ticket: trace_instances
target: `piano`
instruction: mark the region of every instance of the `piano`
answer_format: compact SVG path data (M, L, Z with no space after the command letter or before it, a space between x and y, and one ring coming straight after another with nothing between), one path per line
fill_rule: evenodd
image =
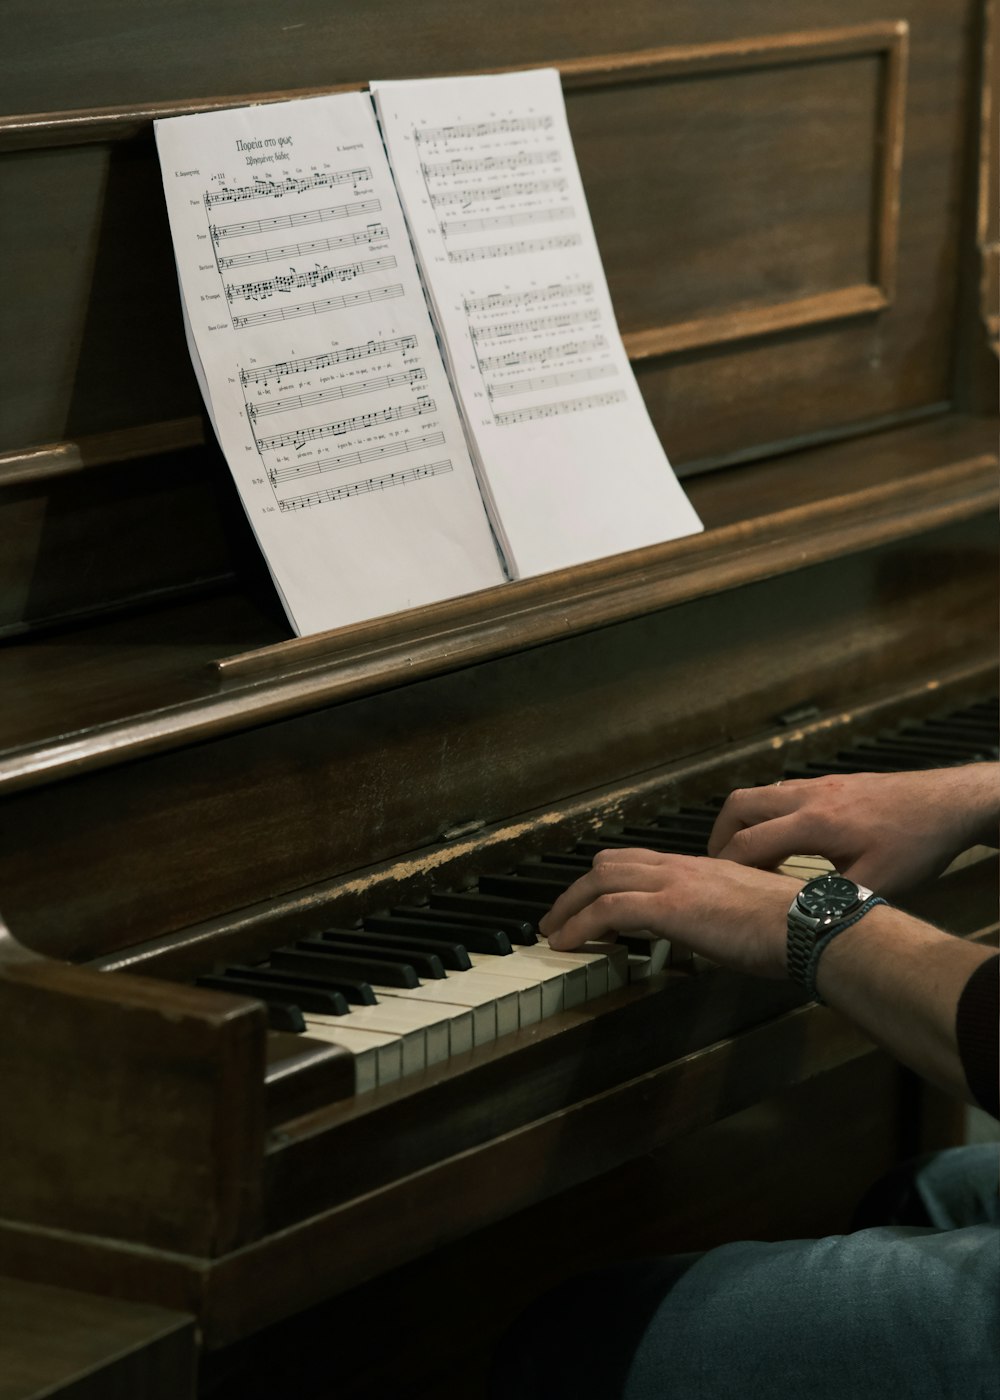
M0 127L5 299L0 410L0 1082L3 1086L0 1265L6 1395L274 1396L322 1381L342 1396L477 1396L489 1347L521 1307L571 1271L630 1253L842 1229L867 1181L914 1149L957 1141L961 1117L835 1015L781 984L759 983L640 942L561 961L532 939L537 914L598 845L621 840L694 850L729 788L837 766L907 766L996 754L997 258L992 6L912 0L887 9L862 0L572 7L542 0L499 29L485 5L301 5L287 26L258 4L190 8L174 33L143 9L119 33L112 9L59 1L9 21ZM155 117L406 76L556 65L621 328L653 421L706 526L705 534L314 637L291 637L205 418L186 349L152 134ZM962 937L996 937L996 861L973 857L913 897L913 907Z

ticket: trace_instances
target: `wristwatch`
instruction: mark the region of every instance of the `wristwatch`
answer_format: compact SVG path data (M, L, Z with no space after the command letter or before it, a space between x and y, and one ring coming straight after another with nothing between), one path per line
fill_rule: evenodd
M787 969L790 978L804 988L812 998L822 1001L816 990L816 972L820 957L832 939L858 921L872 908L886 901L867 888L833 871L807 881L792 902L788 912Z

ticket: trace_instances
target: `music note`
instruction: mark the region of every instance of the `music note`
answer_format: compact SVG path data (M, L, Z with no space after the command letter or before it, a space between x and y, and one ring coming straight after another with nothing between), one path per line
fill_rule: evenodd
M355 497L380 492L421 480L445 475L454 471L451 460L442 460L396 473L361 480L321 491L279 500L279 507L282 512L292 512L329 502L346 500Z
M385 355L415 349L417 342L416 335L407 335L388 340L370 341L364 344L345 347L340 350L323 353L261 367L251 370L241 369L240 374L241 383L245 386L252 383L261 384L272 378L285 378L324 369L340 363L368 357Z
M585 398L560 402L513 410L495 415L495 422L502 427L574 413L624 402L626 398L624 391L616 391L603 394L590 396Z

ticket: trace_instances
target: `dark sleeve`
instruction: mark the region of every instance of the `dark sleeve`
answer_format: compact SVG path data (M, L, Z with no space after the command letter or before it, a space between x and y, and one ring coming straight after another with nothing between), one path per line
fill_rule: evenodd
M998 1065L998 1028L1000 1024L1000 953L981 964L971 975L959 998L956 1016L956 1034L959 1055L971 1093L976 1102L995 1117L1000 1118L1000 1069Z

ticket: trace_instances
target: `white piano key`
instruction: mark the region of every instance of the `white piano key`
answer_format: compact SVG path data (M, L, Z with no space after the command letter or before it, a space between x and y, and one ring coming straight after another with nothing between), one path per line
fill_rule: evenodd
M617 949L614 944L589 944L586 949L567 952L552 950L543 938L538 944L529 947L519 946L514 955L555 966L577 966L585 969L587 982L586 996L588 1001L607 994L609 987L613 990L627 982L627 954L624 949ZM589 951L598 947L603 951Z
M309 1025L306 1017L310 1037L334 1044L350 1052L354 1059L357 1093L365 1092L400 1079L403 1073L402 1043L398 1036L370 1031L360 1031L341 1026Z
M374 989L378 998L409 999L423 1003L468 1007L473 1013L474 1037L476 1045L490 1041L517 1028L519 1023L519 996L515 989L498 990L493 982L484 982L476 972L468 971L461 973L449 973L446 978L425 981L416 989L383 988L376 985Z
M356 1006L348 1015L337 1017L322 1016L311 1013L303 1013L306 1025L310 1032L316 1027L362 1031L368 1030L396 1036L400 1042L402 1057L402 1073L407 1076L424 1068L428 1061L428 1026L425 1019L422 1023L411 1016L387 1014L382 1004L374 1006ZM447 1033L439 1026L438 1036L432 1037L431 1053L442 1059L447 1056Z
M475 971L495 978L537 985L540 993L540 1018L545 1019L564 1009L566 1005L581 1004L585 998L586 972L581 968L566 969L536 962L514 964L513 955L469 954ZM579 996L566 1002L566 984L574 979L579 982Z

